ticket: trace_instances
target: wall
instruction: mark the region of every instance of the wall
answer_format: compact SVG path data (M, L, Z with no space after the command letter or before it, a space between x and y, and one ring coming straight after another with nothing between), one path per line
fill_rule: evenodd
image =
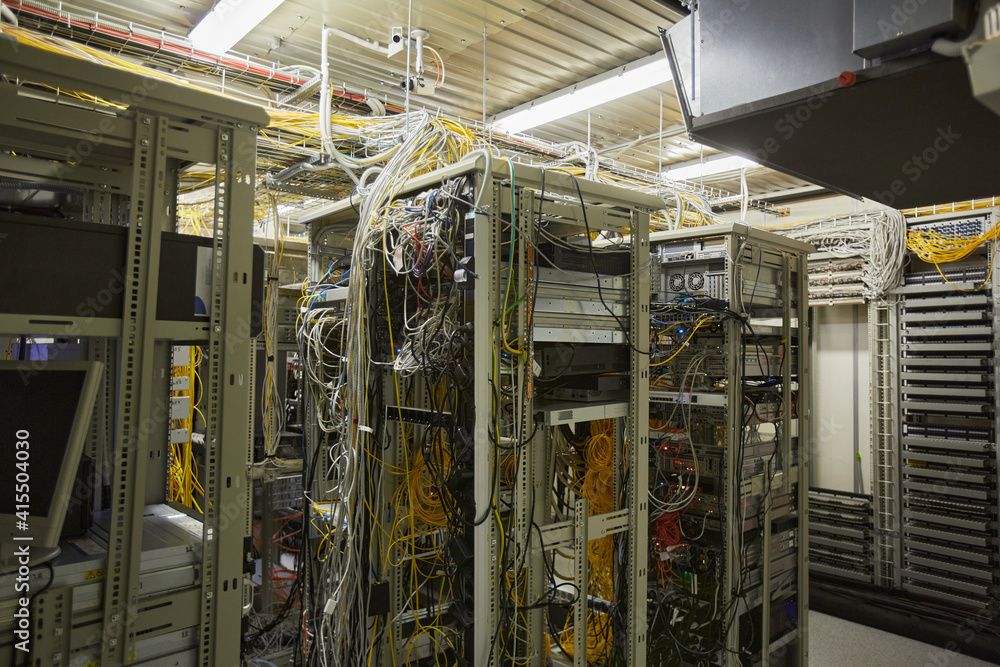
M870 475L871 458L869 413L870 395L870 363L866 305L818 306L812 309L813 413L812 486L844 491L870 493L871 484ZM856 448L861 458L860 465L854 456Z

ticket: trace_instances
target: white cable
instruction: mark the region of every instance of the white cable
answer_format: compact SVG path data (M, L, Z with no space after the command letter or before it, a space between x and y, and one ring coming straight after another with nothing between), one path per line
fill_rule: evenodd
M862 278L865 285L865 295L870 298L884 299L901 283L906 253L906 219L899 211L888 209L808 222L798 226L775 230L784 235L816 245L818 251L827 252L840 258L859 257L867 263Z
M380 576L378 555L360 553L358 545L364 534L373 530L365 505L367 494L379 495L384 471L371 476L370 439L378 418L369 407L369 376L388 363L372 359L368 293L371 278L384 271L404 277L406 294L392 296L407 305L421 278L430 292L442 293L440 272L429 287L426 283L427 267L452 257L445 223L435 213L435 203L419 202L411 206L393 201L405 182L416 174L446 165L446 156L460 142L447 127L422 110L409 115L409 133L404 136L402 117L372 123L370 132L354 133L362 143L376 149L370 158L344 157L354 167L389 160L382 168L366 171L359 187L359 222L354 235L350 280L343 310L324 307L311 309L300 318L299 337L304 369L320 418L320 425L332 444L326 455L340 502L333 505L328 521L339 534L338 548L330 549L317 585L322 605L329 599L334 609L348 611L344 617L363 624L367 618L367 599L363 587L371 575ZM403 319L392 318L393 337L402 336L405 343L392 364L401 375L416 371L417 363L441 357L443 344L457 327L448 314L448 302L431 299L420 314L405 312ZM364 664L368 646L354 639L368 631L363 627L347 627L326 617L315 620L322 663L342 667ZM314 303L323 287L313 285L304 302ZM486 155L488 168L493 156Z

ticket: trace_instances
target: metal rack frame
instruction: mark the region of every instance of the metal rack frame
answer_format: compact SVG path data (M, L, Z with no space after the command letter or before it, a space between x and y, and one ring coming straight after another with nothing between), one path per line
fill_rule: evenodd
M898 544L900 533L900 505L898 398L898 319L895 307L883 301L872 300L869 304L869 348L872 354L870 396L870 411L872 442L871 476L873 483L875 583L885 588L899 586L900 552Z
M955 291L935 275L926 288L915 285L903 285L894 292L892 302L872 301L869 305L869 341L872 357L871 403L874 537L875 585L887 589L904 587L906 555L904 507L907 496L903 481L907 466L903 429L909 421L904 411L904 374L901 370L907 335L920 335L925 329L908 330L901 311L908 303L918 308L937 307L943 318L949 309L960 311L969 302L992 304L999 285L995 270L984 287L984 294L978 296L959 293L956 298L945 296ZM910 228L944 226L946 232L975 235L980 226L989 223L988 211L969 211L917 218L909 223ZM995 311L978 325L992 331L993 343L989 361L994 369L1000 356L1000 327L997 323L998 315ZM925 370L935 371L935 378L941 379L956 370L933 359L923 363L934 366ZM939 339L940 354L947 354L949 329L935 329L931 334L945 336ZM959 281L954 285L961 290L974 290L977 281ZM1000 410L994 409L994 433L1000 433ZM912 298L931 297L940 292L940 298L911 302ZM994 378L993 397L997 396L1000 379ZM941 270L947 274L953 265L942 265ZM961 328L954 328L953 333L958 336L964 333ZM935 394L934 389L916 393ZM962 345L951 348L960 352ZM920 319L933 321L929 316ZM920 403L909 402L919 408ZM994 251L990 246L987 255Z
M912 259L904 284L896 290L895 316L899 333L895 353L899 376L895 391L900 445L896 460L899 470L899 490L895 499L899 512L898 573L894 582L905 591L949 604L987 610L997 605L997 564L998 477L997 438L1000 416L997 401L1000 324L996 298L999 283L990 258L995 249L991 245L966 260L932 268ZM986 230L996 214L937 221L917 220L911 227L976 234Z
M529 350L529 359L516 370L529 388L527 415L544 414L545 425L600 419L606 416L623 417L628 469L638 472L624 477L625 464L616 448L616 489L626 485L624 502L607 515L589 516L585 498L576 503L574 520L548 524L548 493L533 503L530 497L547 479L549 442L546 428L526 444L528 454L521 457L517 488L512 491L515 524L539 523L541 536L526 530L515 531L519 539L528 534L528 541L513 547L528 550L526 561L527 598L544 593L544 551L560 544L575 551L575 579L587 585L587 541L622 532L628 554L626 659L629 665L645 665L647 530L646 470L643 465L648 447L648 357L643 353L648 343L649 310L648 231L649 213L663 206L656 197L551 171L543 175L541 168L495 161L488 172L486 160L481 157L410 179L396 196L402 198L432 188L449 178L471 176L474 191L486 190L485 203L467 219L467 246L475 257L476 287L465 307L467 320L484 324L496 320L505 304L499 291L501 216L513 214L520 220L535 220L541 194L562 196L562 200L542 202L543 215L560 216L558 226L583 235L586 224L592 231L609 230L632 236L626 339L634 343L629 355L630 389L628 400L554 407L536 402L531 395L533 330L525 323L535 277L530 249L520 246L514 278L520 292L530 295L511 313ZM498 620L500 536L492 519L474 527L474 654L476 664L501 664L493 639ZM499 468L492 459L489 430L493 395L490 383L491 355L501 333L486 326L477 327L474 339L474 393L476 408L474 436L475 501L480 511L490 505L491 491L501 494ZM358 220L350 202L343 201L326 208L322 216L312 221L310 235L316 241L326 228ZM535 647L528 664L540 665L544 662L542 610L527 612L529 636L524 639ZM573 611L577 629L587 626L587 595L579 595ZM586 665L586 632L577 632L574 665ZM320 277L325 270L311 253L311 276ZM518 186L511 211L511 178ZM608 206L629 214L607 215ZM586 200L587 214L582 211L579 198Z
M111 484L111 525L100 621L87 636L71 632L72 614L63 614L38 633L32 649L48 661L87 648L98 651L101 664L109 666L143 661L136 643L164 633L156 627L188 617L200 629L192 646L198 665L239 665L243 588L243 536L249 534L247 469L250 437L247 427L251 375L249 326L256 133L269 122L263 109L151 77L117 70L27 46L0 35L0 72L10 80L42 84L58 91L78 91L122 105L113 108L3 82L0 89L0 147L13 152L0 158L0 174L84 190L90 221L128 227L127 260L123 276L124 317L43 317L27 314L0 313L0 334L89 337L91 355L102 357L108 366L102 411L109 421L92 424L93 442ZM154 399L155 355L166 339L195 342L206 347L209 370L204 380L207 424L203 483L205 494L200 572L195 596L185 591L164 594L160 608L145 610L140 600L140 566L148 467L164 458L150 458L166 444L156 440L166 418ZM178 166L191 163L215 164L215 210L212 220L212 293L208 322L163 321L156 316L161 231L174 231ZM38 596L38 605L72 596L72 587L53 587Z
M761 487L761 503L778 494L794 494L797 517L795 595L798 601L797 626L779 638L780 646L770 646L771 569L771 518L773 501L764 506L761 548L761 581L766 582L770 595L760 595L760 601L748 602L745 596L732 623L738 624L738 616L760 604L761 608L761 665L772 665L772 654L796 638L796 664L808 664L808 598L809 444L811 436L811 381L808 320L808 256L812 245L734 222L702 228L652 233L651 248L678 244L678 258L689 271L707 261L725 262L725 290L707 295L728 301L730 309L736 310L737 293L741 307L760 285L749 291L744 263L750 266L761 263L766 252L769 268L775 272L777 289L771 309L781 312L777 322L756 326L758 336L764 328L790 343L797 334L797 346L789 354L797 363L785 363L781 372L782 402L782 423L796 427L782 428L774 449L783 463L781 478L766 495ZM681 392L658 392L654 399L669 402L721 406L725 411L726 444L720 477L728 480L725 493L716 490L725 512L722 528L725 537L723 610L729 607L743 564L743 556L735 545L747 526L741 524L737 508L753 497L754 483L743 478L744 461L739 460L736 445L744 430L742 349L745 333L732 321L725 324L725 371L727 380L724 398L706 402L695 398L693 390L686 398ZM730 667L740 664L741 632L728 629L724 663ZM686 250L703 239L721 240L720 251L710 257L697 258ZM792 418L792 383L798 383L797 416ZM793 438L797 438L797 465L793 466ZM739 498L730 497L738 478ZM749 262L745 255L759 259Z

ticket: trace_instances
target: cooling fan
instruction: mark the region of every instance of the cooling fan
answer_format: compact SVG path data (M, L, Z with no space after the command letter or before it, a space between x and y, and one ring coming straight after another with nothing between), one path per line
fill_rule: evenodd
M669 291L676 293L681 293L685 291L685 275L678 273L670 275L668 282Z
M677 273L671 274L668 280L668 286L670 292L677 293L697 292L704 289L706 281L705 275L699 271L695 271L688 274Z

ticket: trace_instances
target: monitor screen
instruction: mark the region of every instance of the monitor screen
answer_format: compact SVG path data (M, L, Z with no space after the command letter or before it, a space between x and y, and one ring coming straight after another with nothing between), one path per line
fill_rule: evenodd
M24 565L22 556L28 556L32 565L55 557L59 553L58 542L89 429L103 369L101 362L36 361L0 361L0 403L3 411L0 417L0 572ZM30 554L20 554L15 547L30 542Z
M30 364L20 369L0 368L0 397L5 415L0 436L0 479L14 481L21 470L15 452L15 441L28 440L27 471L30 475L30 499L31 515L48 517L69 443L74 422L87 377L87 370L33 370ZM0 514L15 514L15 494L11 492L0 493Z

